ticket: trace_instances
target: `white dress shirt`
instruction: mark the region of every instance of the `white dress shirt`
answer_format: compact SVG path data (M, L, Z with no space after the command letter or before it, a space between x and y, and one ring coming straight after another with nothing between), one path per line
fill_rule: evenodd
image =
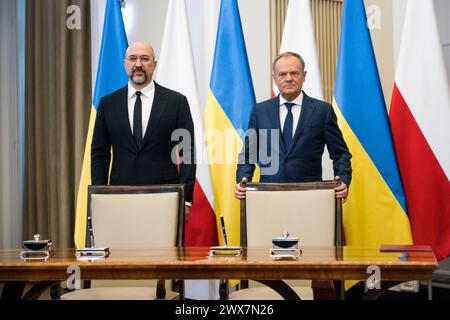
M147 86L140 90L136 90L129 82L128 85L128 112L130 125L132 133L134 134L133 129L134 108L136 100L136 91L141 91L141 96L140 96L142 104L142 132L144 138L148 124L152 106L154 98L155 88L154 82L152 80Z
M292 131L293 136L294 136L299 120L300 116L302 103L303 99L303 92L300 92L299 96L297 96L294 100L290 101L285 100L280 94L279 99L280 107L279 112L280 118L281 132L283 129L285 120L287 116L288 112L287 108L285 105L286 101L294 104L291 109L293 116L293 133Z

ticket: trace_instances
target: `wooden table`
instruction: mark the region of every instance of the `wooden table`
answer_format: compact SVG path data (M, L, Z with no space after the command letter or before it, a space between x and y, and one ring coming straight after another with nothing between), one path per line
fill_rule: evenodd
M371 275L368 271L369 266L379 266L381 282L387 285L410 280L431 280L433 272L438 266L435 256L431 250L427 251L380 252L380 248L342 247L302 247L302 253L298 260L273 260L268 254L268 248L246 248L240 257L209 257L209 248L193 247L191 248L152 248L136 250L117 249L111 248L111 254L107 259L87 261L75 259L75 250L58 250L48 261L24 261L19 258L19 250L0 250L0 282L21 283L28 281L39 281L47 284L65 280L70 276L67 272L69 266L79 266L82 279L238 279L267 280L297 279L332 280L365 280Z

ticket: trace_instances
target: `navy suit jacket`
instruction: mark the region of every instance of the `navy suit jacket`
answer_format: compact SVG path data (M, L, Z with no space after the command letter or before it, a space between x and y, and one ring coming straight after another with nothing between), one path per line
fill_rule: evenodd
M255 163L259 163L261 170L260 182L297 182L322 181L322 155L326 144L333 163L334 174L340 176L341 180L349 186L352 172L350 162L351 156L338 126L335 112L330 104L310 97L304 94L299 122L295 131L291 146L289 150L284 146L280 127L279 104L279 97L256 104L252 110L248 128L256 130L256 135L247 134L245 138L245 144L239 156L236 177L238 183L244 177L251 181L255 167Z
M155 83L155 93L148 125L140 149L138 147L131 130L128 113L128 85L102 98L98 107L91 148L91 176L93 185L108 185L108 175L111 157L111 146L113 153L113 160L109 183L113 185L143 185L177 183L183 183L185 187L185 200L192 202L196 167L194 160L195 147L194 142L194 127L187 99L181 94L161 86ZM182 163L178 172L177 164L172 161L171 156L172 151L179 141L171 141L171 135L175 129L186 129L190 134L191 140L184 152L190 152L190 163Z

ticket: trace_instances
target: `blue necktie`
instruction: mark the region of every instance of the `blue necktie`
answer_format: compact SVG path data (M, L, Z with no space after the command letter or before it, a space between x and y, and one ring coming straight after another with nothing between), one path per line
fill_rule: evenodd
M292 142L293 128L293 121L292 106L295 104L293 103L286 102L285 105L288 111L288 113L285 120L282 134L283 142L286 148L286 150L289 150L291 146Z
M133 125L133 134L139 149L141 148L142 140L142 105L141 98L140 99L141 92L140 91L136 91L136 99L134 108Z

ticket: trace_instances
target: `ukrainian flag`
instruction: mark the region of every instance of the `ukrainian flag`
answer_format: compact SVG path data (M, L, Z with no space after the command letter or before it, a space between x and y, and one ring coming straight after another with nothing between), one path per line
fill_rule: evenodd
M342 25L334 94L333 106L338 117L339 125L352 155L353 177L348 199L344 205L343 214L346 244L352 246L370 246L377 247L383 244L412 244L412 239L404 192L398 170L387 114L370 35L366 22L366 16L363 0L344 1Z
M244 133L248 125L251 110L255 102L254 92L242 28L237 0L222 0L221 5L210 84L210 90L208 94L205 111L205 123L207 146L210 162L211 177L214 191L215 209L218 227L220 224L218 218L223 214L227 230L228 244L233 245L240 245L240 236L239 201L234 198L234 192L235 178L238 154L243 145Z
M128 46L122 15L120 1L118 0L108 0L106 5L102 41L93 100L85 148L84 158L77 198L75 229L75 244L78 248L85 246L87 207L87 189L91 182L91 158L90 154L93 131L98 106L102 97L113 92L127 84L128 78L123 65L126 50Z

